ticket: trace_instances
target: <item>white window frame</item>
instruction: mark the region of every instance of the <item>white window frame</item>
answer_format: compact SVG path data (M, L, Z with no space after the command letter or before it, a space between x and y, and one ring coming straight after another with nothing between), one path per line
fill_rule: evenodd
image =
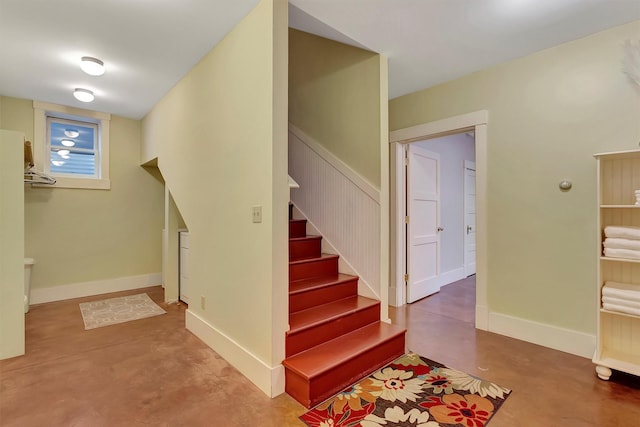
M98 141L99 153L96 153L97 162L96 167L96 177L85 176L77 177L59 174L55 174L56 182L52 187L61 188L98 189L110 190L109 167L109 134L110 114L47 103L33 101L34 113L34 161L36 170L50 174L50 144L47 139L48 134L47 123L47 116L53 116L59 118L97 123L99 128Z

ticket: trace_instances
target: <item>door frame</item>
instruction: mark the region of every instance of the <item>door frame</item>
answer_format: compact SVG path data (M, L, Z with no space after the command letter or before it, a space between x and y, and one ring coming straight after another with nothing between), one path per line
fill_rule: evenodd
M404 162L404 153L406 144L468 131L475 131L476 171L476 298L475 321L476 329L488 330L487 277L488 267L487 244L488 226L486 193L487 185L487 139L488 111L481 110L475 112L451 117L390 132L390 224L390 237L391 251L390 262L391 282L389 292L389 303L394 306L403 306L406 301L406 285L404 279L406 260L406 244L404 214L406 203L406 176Z
M474 174L474 185L476 178L476 165L475 160L473 161L465 160L463 166L463 216L464 220L463 225L468 226L467 221L467 210L472 205L468 202L467 195L468 186L467 181L467 170L473 170ZM467 256L468 234L466 227L465 228L463 238L463 264L464 276L468 277L473 274L475 274L476 266L475 267L476 262L475 255L473 261L473 273L469 273L469 265ZM474 190L474 199L473 205L474 214L476 209L475 204L476 195ZM474 223L474 236L476 232L475 220ZM475 235L474 237L474 247L475 245ZM473 169L471 169L471 165L473 165ZM474 253L476 252L474 248ZM475 134L474 139L475 141Z

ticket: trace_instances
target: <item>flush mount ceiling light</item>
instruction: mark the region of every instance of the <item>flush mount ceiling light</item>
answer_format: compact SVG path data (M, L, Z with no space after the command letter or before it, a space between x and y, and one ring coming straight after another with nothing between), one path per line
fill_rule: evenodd
M81 58L81 63L80 65L82 70L88 74L94 76L99 76L104 74L105 70L104 63L100 60L96 58L86 56Z
M74 138L78 137L80 133L78 130L72 129L65 129L64 132L65 136L69 137L70 138Z
M75 145L75 142L73 140L67 139L62 139L61 141L62 145L66 146L67 147L71 147Z
M62 157L63 156L68 155L70 152L70 150L62 149L63 150L59 150L58 149L57 154Z
M73 93L74 97L78 100L82 102L92 102L95 98L93 92L87 89L80 88L76 88Z

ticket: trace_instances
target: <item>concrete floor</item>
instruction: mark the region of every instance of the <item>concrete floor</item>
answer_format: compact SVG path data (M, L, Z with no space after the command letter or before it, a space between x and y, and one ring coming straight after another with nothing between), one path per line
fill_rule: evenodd
M271 400L209 348L184 328L184 304L162 304L162 288L151 288L32 306L26 318L27 355L0 362L0 427L61 426L132 426L303 426L296 418L306 410L286 394ZM471 373L515 390L490 423L490 427L527 427L640 426L640 379L617 373L610 382L598 381L590 360L474 329L474 278L444 287L440 293L403 308L389 310L393 321L408 328L407 348L446 365ZM77 303L146 291L168 314L137 321L85 331Z

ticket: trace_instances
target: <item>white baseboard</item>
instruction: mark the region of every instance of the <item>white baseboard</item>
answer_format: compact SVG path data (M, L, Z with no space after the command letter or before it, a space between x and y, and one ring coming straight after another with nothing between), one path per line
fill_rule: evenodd
M285 382L284 367L280 364L274 367L270 367L266 363L203 319L191 311L187 309L185 318L186 324L186 328L190 331L237 369L269 397L275 397L285 392Z
M36 304L70 299L103 294L108 293L143 288L161 284L162 277L162 273L147 274L86 282L58 286L46 288L32 288L30 292L30 304Z
M464 267L461 267L456 269L445 272L440 274L439 281L441 287L456 282L465 278L466 277Z
M485 330L485 331L489 330L489 313L487 305L476 305L475 310L475 325L476 329Z
M400 301L400 297L398 295L398 290L396 286L390 286L388 292L389 292L388 297L388 303L390 306L397 307L404 305L404 302Z
M595 335L585 333L515 317L499 313L489 312L489 331L568 353L584 357L590 359L593 355L596 343Z

